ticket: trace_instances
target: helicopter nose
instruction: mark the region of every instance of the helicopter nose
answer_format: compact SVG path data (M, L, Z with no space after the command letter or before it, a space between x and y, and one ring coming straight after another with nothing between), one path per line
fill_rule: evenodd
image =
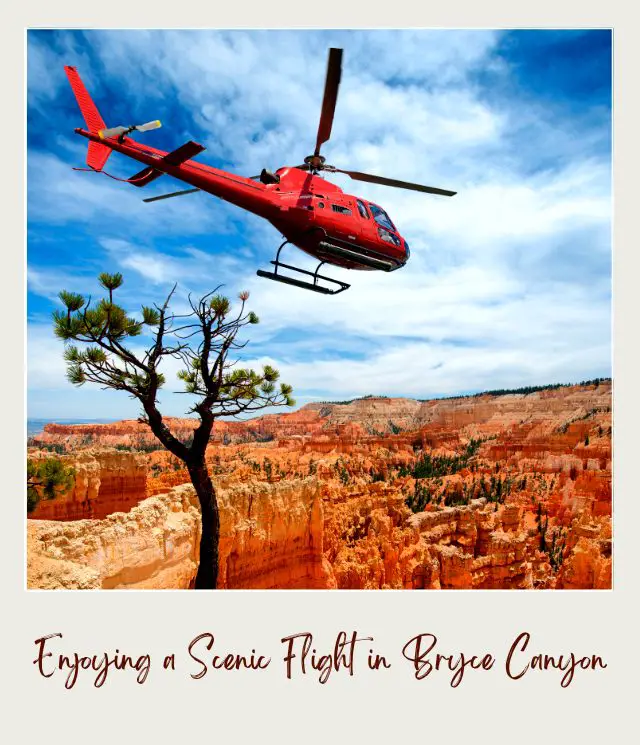
M406 260L408 261L410 257L410 250L409 245L407 241L403 239L404 241L404 247L406 256Z

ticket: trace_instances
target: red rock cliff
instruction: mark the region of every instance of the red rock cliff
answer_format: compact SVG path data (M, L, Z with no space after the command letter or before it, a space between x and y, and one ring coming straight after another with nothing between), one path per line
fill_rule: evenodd
M64 522L30 520L27 527L28 553L27 581L30 588L57 589L185 589L192 585L197 567L200 526L199 506L191 485L182 485L166 494L148 498L126 513L115 513L104 519ZM219 588L325 588L335 586L331 570L323 555L323 509L317 480L309 479L279 484L252 484L218 489L221 525Z

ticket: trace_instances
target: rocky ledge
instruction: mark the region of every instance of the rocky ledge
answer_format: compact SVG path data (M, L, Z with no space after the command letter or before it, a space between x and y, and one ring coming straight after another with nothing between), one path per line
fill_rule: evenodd
M200 526L199 506L192 485L184 484L167 493L148 498L126 513L114 513L101 520L58 521L29 520L27 524L28 557L27 580L29 588L54 589L184 589L192 586L198 562ZM218 489L221 525L219 588L325 588L335 586L331 570L323 556L323 511L317 479L306 479L275 484L257 483Z

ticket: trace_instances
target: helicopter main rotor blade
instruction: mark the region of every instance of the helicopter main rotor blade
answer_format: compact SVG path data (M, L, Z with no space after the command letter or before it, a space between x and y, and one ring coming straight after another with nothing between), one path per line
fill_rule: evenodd
M319 156L321 145L329 140L331 133L341 76L341 67L343 50L339 48L330 48L329 53L324 93L314 155Z
M200 191L197 187L192 189L184 190L153 197L143 199L143 202L148 203L166 199L178 196L185 195L193 193Z
M333 172L343 173L355 180L410 190L426 193L447 196L454 196L457 192L442 189L394 179L387 178L361 172L344 170L336 168L326 168L322 169Z

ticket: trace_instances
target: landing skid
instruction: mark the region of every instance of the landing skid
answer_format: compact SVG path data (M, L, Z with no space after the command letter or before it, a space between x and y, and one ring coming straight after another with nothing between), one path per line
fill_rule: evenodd
M298 287L322 294L331 295L339 294L351 286L348 284L318 273L320 268L325 262L320 262L314 272L280 262L279 258L281 250L290 241L284 241L279 248L275 260L269 262L275 266L275 271L269 272L262 270L257 270L257 275L267 279ZM278 273L279 268L283 268L297 273L308 276L313 278L313 283ZM337 290L318 284L319 279L337 286Z

